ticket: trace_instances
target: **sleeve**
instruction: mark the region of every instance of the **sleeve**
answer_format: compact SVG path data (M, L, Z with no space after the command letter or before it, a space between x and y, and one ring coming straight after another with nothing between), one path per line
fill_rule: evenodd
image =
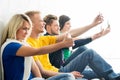
M75 46L73 46L73 49L78 47L81 46L85 45L91 42L93 40L90 38L87 38L83 39L79 39L74 41Z
M44 38L43 38L49 45L52 44L56 43L56 37L54 36L44 36Z
M8 53L5 55L10 55L15 56L17 51L18 51L18 50L22 45L18 43L11 43L7 45L4 50L4 53Z

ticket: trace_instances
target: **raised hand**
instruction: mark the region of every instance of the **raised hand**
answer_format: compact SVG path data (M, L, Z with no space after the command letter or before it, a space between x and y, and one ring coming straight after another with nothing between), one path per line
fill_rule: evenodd
M103 22L104 19L103 18L102 14L100 14L96 16L92 24L95 26Z
M70 47L74 45L74 42L72 38L71 38L69 33L66 33L66 34L63 40L65 47Z
M110 24L108 24L108 27L103 31L102 36L103 36L109 33L111 29L110 26Z
M93 40L94 40L103 36L104 36L109 33L111 29L110 30L110 25L108 23L108 27L106 29L102 29L101 32L95 34L91 37L92 39Z

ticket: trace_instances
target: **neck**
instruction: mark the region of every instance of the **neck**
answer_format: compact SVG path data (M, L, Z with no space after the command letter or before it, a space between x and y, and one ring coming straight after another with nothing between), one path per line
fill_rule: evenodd
M46 35L56 35L58 34L54 34L47 32Z
M49 31L46 32L51 35L53 34Z
M33 31L30 36L31 37L36 39L39 38L39 33L37 33Z
M62 33L68 32L65 30L61 30L61 34Z

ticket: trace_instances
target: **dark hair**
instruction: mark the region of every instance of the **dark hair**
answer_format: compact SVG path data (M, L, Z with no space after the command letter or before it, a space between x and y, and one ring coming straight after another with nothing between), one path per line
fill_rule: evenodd
M71 18L65 15L61 15L60 17L59 15L59 22L60 30L64 28L62 27L66 24L64 23L70 20L70 19Z
M29 22L28 18L24 15L22 13L21 16L25 21Z
M45 26L45 30L47 25L51 25L53 21L53 20L57 20L57 16L51 14L47 14L49 15L46 15L43 19L46 24Z

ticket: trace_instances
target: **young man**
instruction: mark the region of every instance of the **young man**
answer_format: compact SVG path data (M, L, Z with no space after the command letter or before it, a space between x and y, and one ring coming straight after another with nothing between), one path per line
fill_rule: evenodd
M89 64L89 65L93 70L94 71L96 75L97 73L97 77L104 77L108 79L108 78L112 79L116 79L117 80L116 78L118 78L118 75L114 73L110 65L103 60L96 52L90 49L87 50L83 53L72 60L66 65L60 68L61 69L56 68L50 64L50 63L49 59L48 54L38 56L34 56L36 57L35 60L39 67L39 60L42 64L44 69L51 71L62 72L67 72L76 71L83 72L84 68ZM39 47L46 46L52 44L57 45L56 41L57 42L61 42L60 41L64 40L64 38L67 33L61 34L63 35L53 36L39 36L39 34L44 32L44 28L45 24L43 20L42 21L41 16L39 12L33 11L29 11L31 12L26 12L27 15L31 18L33 25L32 33L30 37L27 39L29 40L27 40L30 45L37 48ZM98 15L91 24L84 27L79 28L72 30L69 32L73 38L78 36L92 28L97 25L101 23L102 23L103 19L101 15ZM77 77L78 77L76 73L74 76ZM86 73L84 76L86 76L87 79ZM48 75L52 75L54 74L50 74ZM90 75L89 72L88 74ZM52 47L51 49L53 49Z
M74 42L75 45L71 48L73 49L77 48L73 53L70 49L69 51L69 48L64 48L52 53L53 54L49 54L49 56L51 64L58 68L62 67L60 66L62 65L66 65L68 63L77 56L84 51L87 50L87 49L88 48L83 45L87 44L92 41L106 34L110 31L110 27L109 27L104 31L103 29L101 32L97 33L90 37L81 39L77 38L74 38L75 41ZM61 33L69 32L71 26L70 22L70 18L64 15L60 16L59 23L60 21L60 27L58 26L58 22L55 20L57 20L57 16L49 14L50 15L45 16L44 19L44 20L46 23L45 30L46 28L46 34L44 35L57 35ZM71 54L74 53L76 54Z
M99 33L95 34L91 37L84 39L77 39L76 37L74 43L76 44L72 47L74 48L72 49L77 48L74 52L71 52L74 54L68 54L70 53L69 48L63 48L57 51L50 54L49 55L50 60L52 64L53 65L59 68L61 67L59 66L65 66L70 62L76 58L78 56L83 54L81 53L86 53L84 52L88 50L87 47L83 46L84 45L92 41L93 40L94 40L106 34L110 31L110 30L109 26L105 31L103 30ZM60 30L61 30L58 24L57 20L57 16L49 14L50 15L48 15L44 17L44 22L45 20L46 24L45 28L47 32L46 35L56 35L60 34ZM92 73L94 72L90 73L90 72L85 70L85 71L82 72L83 75L84 73L86 78L86 75L88 79L93 78L96 76ZM65 31L68 32L68 30L69 30L71 26L70 23L67 23L67 27L64 27L64 33ZM62 20L62 23L64 23L68 20L71 19L67 17L65 20ZM64 59L66 56L67 53L67 60L63 59L65 60L60 60L63 58L61 58L64 54ZM60 63L65 62L62 64ZM91 53L90 51L89 53Z

